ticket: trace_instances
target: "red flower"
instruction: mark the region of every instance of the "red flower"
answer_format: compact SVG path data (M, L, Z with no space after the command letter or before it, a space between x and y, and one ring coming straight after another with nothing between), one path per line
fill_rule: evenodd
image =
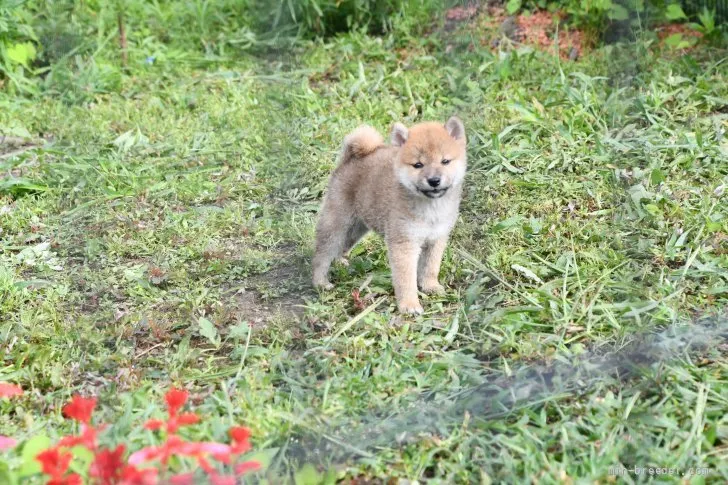
M144 427L149 430L153 430L152 431L161 429L165 424L165 422L161 420L150 420L145 423Z
M46 485L82 485L82 480L80 476L76 474L72 474L64 476L69 466L73 455L69 452L60 452L58 448L52 448L39 453L35 459L41 463L42 472L50 477Z
M216 473L215 469L214 468L204 456L200 455L198 456L197 457L198 465L208 474L212 474Z
M162 447L152 446L147 446L136 452L131 454L128 459L128 463L135 466L141 464L145 462L154 460L160 458L164 458L163 449Z
M118 483L119 480L125 467L125 463L123 460L125 449L125 445L120 445L114 450L104 449L97 452L89 470L89 475L94 478L98 479L97 482L101 485L112 485Z
M224 455L230 453L230 446L225 444L212 442L183 442L179 448L180 453L186 456L195 457L202 456L207 454L212 455Z
M165 399L167 403L169 416L172 417L176 416L179 410L186 402L188 398L189 392L173 388L165 394Z
M251 432L249 428L244 427L240 426L230 428L229 434L234 442L247 442L251 436Z
M128 459L128 463L132 465L137 465L147 461L159 460L165 465L170 457L176 455L180 455L198 458L207 455L229 454L230 448L228 445L211 442L187 442L175 435L170 435L165 443L159 446L154 446L146 447L132 454Z
M89 423L96 404L96 398L84 398L75 394L70 403L63 407L62 411L65 417L78 421L85 424Z
M168 434L175 434L180 427L198 423L200 421L200 417L194 413L183 413L179 415L170 416L166 422L161 420L150 420L145 423L144 427L149 430L159 430L164 428Z
M199 423L200 417L194 413L179 413L188 399L188 392L172 388L165 396L168 414L168 420L149 420L144 427L150 430L165 430L167 434L166 441L160 445L146 447L132 454L124 463L125 445L120 445L113 449L99 449L96 443L97 433L103 427L94 427L90 425L94 409L97 402L95 398L84 398L76 395L63 409L63 415L80 423L79 435L63 437L57 446L39 453L35 458L41 465L41 469L48 478L48 485L82 485L82 480L79 475L67 472L74 456L65 448L81 445L95 453L87 475L94 485L158 485L158 469L137 469L136 465L148 461L158 461L165 467L172 456L194 458L198 467L204 471L212 485L235 485L237 476L262 468L259 462L251 461L235 464L234 460L237 456L250 450L250 429L242 427L230 428L231 445L213 442L188 442L175 434L179 427ZM194 485L196 479L195 471L165 477L170 485ZM232 465L236 475L222 475L217 471L210 458L227 465ZM15 445L14 439L0 436L0 449ZM16 386L8 385L12 393L23 392ZM0 386L0 391L9 388Z
M73 455L69 452L62 452L57 448L51 448L38 454L35 459L41 463L42 472L54 479L61 479L64 474L68 469Z
M247 473L261 469L261 465L258 461L252 460L251 461L247 461L236 465L234 469L235 469L235 474L239 476Z
M131 465L127 465L123 470L121 474L121 480L118 485L155 485L159 482L157 476L158 470L149 468L140 470Z
M235 476L227 476L214 473L215 474L210 474L209 479L209 483L212 485L236 485L237 481Z
M0 382L0 398L6 397L11 398L9 397L21 396L23 393L23 389L16 385L4 382Z
M3 436L0 435L0 451L7 449L10 449L15 447L17 443L15 439L9 437Z
M64 437L59 441L58 446L63 447L83 446L90 450L94 450L96 447L96 441L97 431L104 427L97 428L83 424L81 424L81 434L77 436L68 436Z
M53 478L48 481L46 485L83 485L83 482L81 476L77 474L71 474L65 477Z
M197 414L193 413L184 413L178 416L177 422L181 426L195 424L199 422L201 418Z
M169 483L173 485L194 485L195 481L194 480L194 473L183 473L185 474L180 474L170 477Z
M233 442L232 449L232 454L242 454L248 452L252 448L250 444L249 439L251 435L251 431L245 427L234 427L228 430Z

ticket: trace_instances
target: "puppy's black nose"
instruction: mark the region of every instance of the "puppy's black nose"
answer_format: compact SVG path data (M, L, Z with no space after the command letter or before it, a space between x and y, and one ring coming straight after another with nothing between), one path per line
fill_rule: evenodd
M441 179L441 178L437 176L432 176L434 177L429 177L427 180L428 184L432 187L437 187L440 185Z

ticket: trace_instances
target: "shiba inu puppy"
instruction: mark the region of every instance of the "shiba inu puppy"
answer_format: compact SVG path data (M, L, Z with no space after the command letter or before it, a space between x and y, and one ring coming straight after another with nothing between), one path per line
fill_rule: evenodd
M386 145L380 134L370 126L361 126L345 137L338 166L331 176L316 230L316 247L313 262L313 284L324 289L332 289L328 276L331 263L339 257L343 261L350 250L363 235L371 229L384 236L387 248L395 294L400 312L420 315L423 310L418 298L418 286L425 293L437 293L445 290L438 281L441 261L449 235L457 219L466 167L466 138L463 123L456 117L451 117L446 123L426 122L407 128L398 122L393 126L390 145Z

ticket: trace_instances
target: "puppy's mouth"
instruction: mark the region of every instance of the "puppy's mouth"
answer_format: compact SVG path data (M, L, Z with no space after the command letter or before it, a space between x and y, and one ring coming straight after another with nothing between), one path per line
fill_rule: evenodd
M419 189L421 193L430 198L434 199L442 197L447 191L450 187L439 187L437 188L433 188L425 190L423 189Z

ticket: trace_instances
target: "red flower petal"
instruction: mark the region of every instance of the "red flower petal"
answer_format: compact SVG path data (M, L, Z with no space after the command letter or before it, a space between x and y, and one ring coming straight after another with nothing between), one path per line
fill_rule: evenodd
M184 413L179 415L177 419L178 424L182 426L194 424L198 423L200 421L200 417L194 413Z
M15 447L17 443L15 439L8 437L4 436L0 436L0 450L10 449Z
M234 427L229 430L229 433L232 439L233 443L231 452L234 454L240 454L248 452L252 447L250 444L249 439L251 435L250 429L245 427Z
M230 436L234 442L243 442L248 441L252 433L249 428L239 426L230 428L229 432Z
M23 394L22 388L16 385L4 382L0 382L0 398L7 397L12 397L19 396Z
M213 466L203 457L201 456L197 458L199 466L208 474L213 474L217 472L215 470Z
M64 477L53 478L47 482L47 485L83 485L82 479L80 475L76 474L72 474Z
M42 471L45 474L55 478L60 478L67 470L70 464L73 455L69 452L60 452L58 448L51 448L36 455L35 459L41 463Z
M128 460L128 464L133 465L138 465L147 461L153 460L160 456L162 451L160 447L152 446L142 448L142 449L136 452L131 454Z
M61 439L58 444L59 447L71 447L80 445L92 450L96 448L96 443L97 429L94 427L81 424L81 434L77 436L67 436Z
M63 407L62 411L65 417L87 424L89 423L96 404L96 398L85 398L77 395L72 398L70 403Z
M89 471L90 476L99 479L103 485L117 483L126 465L123 460L125 449L125 445L120 445L114 450L104 449L100 451L96 452L94 460L91 465Z
M246 453L252 449L251 443L247 442L239 442L241 443L236 443L232 445L231 449L231 453L236 455L240 455L241 454Z
M188 398L189 392L173 388L165 394L165 398L168 408L168 412L170 416L175 416L179 410L186 402Z
M57 446L62 447L70 448L79 445L83 443L83 438L80 436L66 436L59 441Z
M118 485L156 485L158 481L157 475L158 471L156 469L150 468L140 470L133 466L129 465L124 468L121 474L121 480Z
M175 475L170 477L169 483L173 485L194 485L195 481L194 480L194 473L187 473Z
M236 485L236 476L227 476L216 474L209 474L209 483L212 485Z
M150 430L157 430L162 429L165 423L161 420L149 420L144 424L144 428Z
M235 472L238 476L254 471L261 469L261 465L258 461L250 460L252 461L247 461L239 464L235 466Z
M212 454L212 458L222 463L230 465L231 461L231 454L227 453L222 453L220 454ZM232 449L231 452L232 454Z
M179 445L177 452L187 456L199 456L203 454L220 455L230 454L230 446L225 444L210 442L184 442Z

